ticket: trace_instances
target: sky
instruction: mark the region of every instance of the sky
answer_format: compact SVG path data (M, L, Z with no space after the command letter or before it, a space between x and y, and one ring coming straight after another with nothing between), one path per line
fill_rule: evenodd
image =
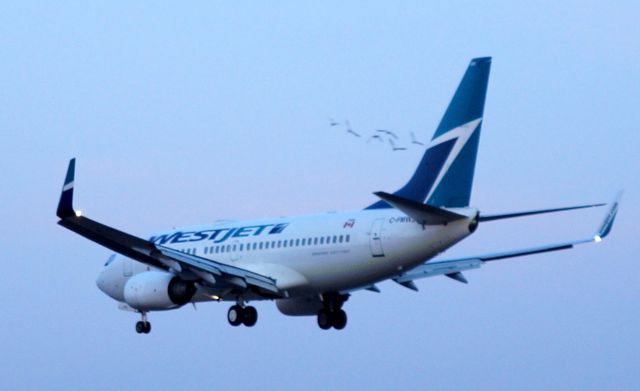
M3 299L0 327L0 389L111 389L228 388L300 390L391 389L538 389L631 390L640 383L638 367L640 292L636 226L640 216L638 167L640 87L637 2L554 1L318 2L75 2L4 2L0 16L0 210L3 256L0 289ZM468 286L440 277L418 281L418 294L390 282L380 284L381 293L356 292L345 306L350 322L343 332L319 330L314 317L285 317L269 302L256 303L260 318L256 328L231 328L226 322L227 303L208 303L150 315L153 333L140 336L133 331L137 315L122 311L95 286L95 278L111 252L56 225L55 209L69 158L77 157L75 205L89 217L137 235L225 218L242 219L360 209L376 200L373 191L394 191L407 180L423 153L417 146L402 152L347 134L343 126L329 127L330 117L367 136L380 128L396 130L408 146L410 131L423 141L430 138L471 57L493 56L471 205L492 213L610 201L619 189L626 190L613 234L601 243L559 252L496 262L466 274ZM606 210L600 209L482 224L476 233L446 253L446 257L463 256L586 237L594 233Z

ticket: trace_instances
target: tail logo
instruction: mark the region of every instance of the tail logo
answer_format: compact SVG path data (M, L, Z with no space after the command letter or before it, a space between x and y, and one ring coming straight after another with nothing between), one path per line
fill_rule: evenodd
M451 130L432 140L429 144L428 149L430 149L441 144L455 139L455 143L453 146L444 163L439 170L438 175L425 200L429 200L435 191L449 169L474 133L478 128L483 118L478 118Z

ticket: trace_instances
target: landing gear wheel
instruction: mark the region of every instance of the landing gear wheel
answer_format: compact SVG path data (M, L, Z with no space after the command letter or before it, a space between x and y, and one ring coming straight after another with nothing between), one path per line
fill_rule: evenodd
M258 318L258 314L256 309L252 306L248 306L243 309L242 320L242 322L245 326L250 327L254 326L256 323Z
M148 334L151 330L151 326L150 322L138 321L136 324L135 328L137 333L140 334L145 333L143 334Z
M323 309L318 312L317 318L317 322L319 327L324 330L328 330L332 325L332 315L328 310L324 309Z
M336 330L340 330L344 328L346 326L347 322L347 316L344 310L337 310L337 311L333 313L332 320L333 326Z
M228 313L228 321L230 325L234 326L238 326L243 323L244 314L244 311L242 307L238 305L234 305L229 308ZM257 321L257 317L256 315L256 319Z

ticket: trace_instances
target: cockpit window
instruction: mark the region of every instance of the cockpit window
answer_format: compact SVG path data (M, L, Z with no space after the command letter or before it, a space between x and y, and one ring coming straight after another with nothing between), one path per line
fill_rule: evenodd
M112 254L108 259L104 265L105 267L112 263L115 260L116 254Z

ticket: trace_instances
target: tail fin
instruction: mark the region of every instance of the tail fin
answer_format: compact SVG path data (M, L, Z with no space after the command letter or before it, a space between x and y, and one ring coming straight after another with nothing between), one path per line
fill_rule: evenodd
M438 207L464 207L469 205L483 113L491 61L490 57L472 59L470 63L421 161L412 177L405 186L394 193L394 195ZM389 204L384 201L379 201L371 205L367 209L389 208Z

